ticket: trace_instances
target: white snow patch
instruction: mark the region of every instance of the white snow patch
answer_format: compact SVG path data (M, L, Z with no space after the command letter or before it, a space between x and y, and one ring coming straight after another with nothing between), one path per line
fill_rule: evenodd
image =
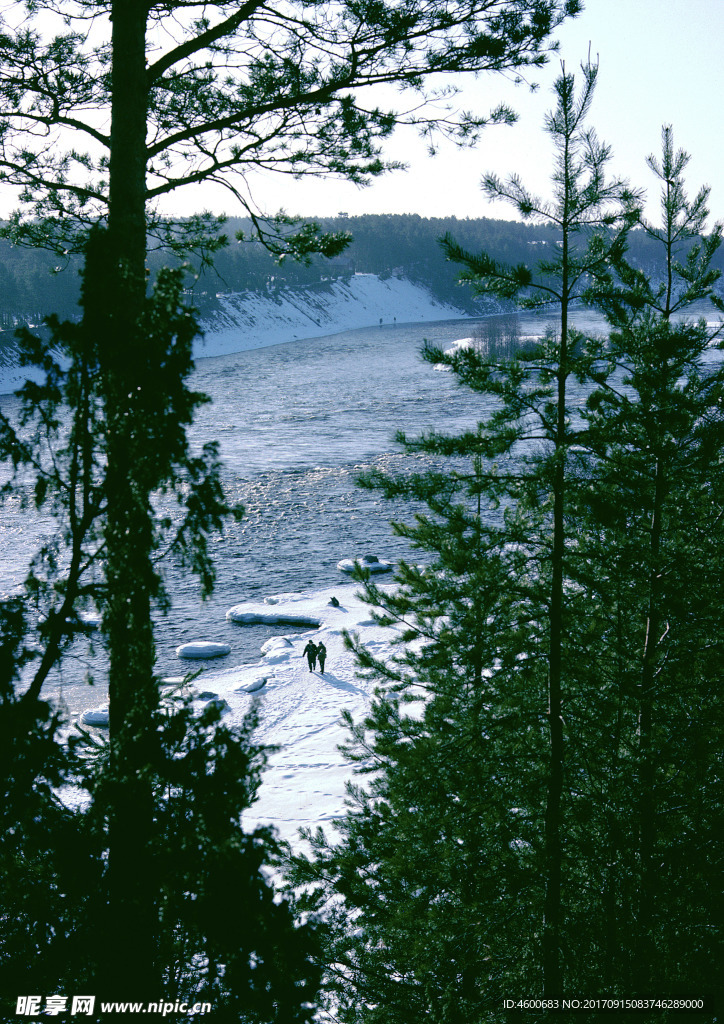
M197 641L183 644L176 649L176 656L183 659L209 659L227 656L231 653L231 649L230 645L223 643L208 641Z
M487 351L486 343L483 339L479 339L469 337L455 340L452 345L444 350L446 355L453 356L460 352L471 348L483 353ZM533 334L529 335L520 335L518 339L520 343L533 342L540 342L543 336L539 334ZM452 371L452 367L442 363L436 363L433 368L438 371L446 372Z
M475 338L469 337L467 338L459 339L454 342L451 347L445 350L446 355L453 355L457 352L465 350L476 346Z
M446 355L454 355L460 351L474 347L479 347L479 343L476 343L475 339L471 338L456 339L449 348L444 350ZM433 367L436 371L445 372L452 372L452 367L442 363L436 363Z
M380 559L375 556L361 556L363 557L352 559L344 559L337 563L337 568L343 572L348 573L352 573L355 569L360 568L364 569L372 573L378 573L391 571L394 567L394 563Z
M99 613L87 611L80 611L78 614L78 619L82 626L87 629L99 629L102 624L102 618Z

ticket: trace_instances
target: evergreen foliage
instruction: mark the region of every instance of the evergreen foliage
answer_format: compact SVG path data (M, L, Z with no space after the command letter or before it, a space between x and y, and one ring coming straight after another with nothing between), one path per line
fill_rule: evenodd
M279 900L268 874L280 861L280 851L271 829L259 828L247 833L240 823L241 814L255 801L266 753L252 741L257 715L253 710L238 728L221 723L222 709L212 703L199 717L181 693L167 696L153 717L158 739L155 757L144 766L154 794L150 857L145 862L153 895L153 961L164 1001L212 1004L214 1019L245 1024L302 1024L313 1019L318 981L318 947L312 925L300 925L293 917L289 902ZM91 814L107 845L111 839L113 797L103 794L103 788L117 786L112 760L106 756L91 778L94 798ZM110 880L106 871L95 910L98 941L111 947L95 958L94 977L103 976L106 955L123 958L124 949L104 925Z
M17 695L18 674L34 657L25 645L27 630L22 599L18 598L0 602L0 907L0 1003L7 1020L14 1013L17 994L34 990L55 991L60 983L84 980L84 966L91 948L88 932L83 930L88 894L99 884L100 872L98 849L82 819L63 804L58 792L79 770L78 757L59 740L59 718L45 702Z
M547 124L560 149L554 204L542 205L519 183L485 179L486 191L514 199L523 214L560 218L557 255L535 268L505 266L487 255L469 256L449 238L445 250L463 261L474 284L536 304L552 292L561 311L561 332L504 360L474 348L448 354L428 349L425 358L447 365L488 403L478 429L459 436L400 437L407 451L428 455L430 469L404 477L368 476L363 484L426 503L428 512L394 528L428 556L428 566L402 565L393 596L366 581L366 592L380 622L399 626L401 653L383 664L350 637L362 667L381 683L367 720L350 726L350 756L369 783L353 787L338 841L310 834L314 855L295 859L291 882L305 886L301 907L326 919L328 988L341 1020L358 1023L415 1020L479 1022L508 1019L501 1000L620 990L631 995L719 995L716 965L721 959L721 862L715 837L722 826L719 602L715 588L721 565L722 465L721 370L706 363L719 327L672 321L671 312L712 293L718 228L702 243L706 196L687 203L681 175L686 162L665 132L663 164L665 224L655 231L666 249L664 288L626 262L625 232L634 220L634 196L620 184L606 194L602 171L607 152L582 126L596 72L586 66L579 98L565 72L557 84L558 108ZM610 340L583 337L565 327L566 306L575 293L607 310L614 328ZM623 201L620 235L609 230L616 200ZM580 405L571 406L572 379L579 379ZM597 208L592 197L607 195L615 204Z
M707 215L707 187L689 201L683 175L689 155L674 150L671 127L663 127L661 161L649 156L647 163L661 183L661 225L643 224L644 231L658 243L668 273L655 285L623 259L616 263L619 286L598 297L612 325L608 354L617 371L607 385L590 394L586 409L590 449L597 459L597 498L584 505L596 526L590 533L599 583L620 621L616 646L619 669L616 713L631 724L621 749L627 751L612 776L619 793L627 789L627 812L634 827L628 850L636 891L627 893L634 917L628 924L635 952L628 979L641 990L666 984L720 994L721 987L706 980L712 963L721 957L722 932L711 924L722 919L702 894L722 878L722 864L710 839L723 824L719 785L722 708L715 681L721 673L718 584L721 560L722 445L724 440L721 401L724 377L712 346L721 336L721 323L679 318L693 303L706 298L721 312L723 302L711 292L720 275L711 263L721 240L721 224L704 241L700 237Z

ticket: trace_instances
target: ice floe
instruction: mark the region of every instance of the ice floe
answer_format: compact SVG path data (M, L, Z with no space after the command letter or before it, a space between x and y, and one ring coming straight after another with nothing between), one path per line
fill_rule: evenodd
M353 559L344 559L337 563L337 568L343 572L347 573L351 573L359 567L371 573L380 573L392 571L394 567L394 563L380 559L376 556L372 555L366 555Z
M176 656L182 659L196 659L200 660L211 659L228 656L231 652L231 646L225 643L209 641L196 641L183 644L176 649Z
M240 625L250 625L254 624L306 626L318 628L320 624L320 617L311 610L311 603L301 594L284 594L265 598L263 603L255 602L245 602L234 606L226 612L226 619Z
M107 703L96 708L85 710L79 717L80 724L85 726L100 727L108 728L109 724L109 706Z

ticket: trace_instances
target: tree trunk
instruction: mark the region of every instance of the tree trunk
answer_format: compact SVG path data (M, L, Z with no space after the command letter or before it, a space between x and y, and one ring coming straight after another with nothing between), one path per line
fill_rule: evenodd
M108 641L111 761L109 802L108 925L104 975L105 995L114 999L158 1000L161 980L156 977L155 943L157 892L152 864L153 796L148 767L155 762L157 689L154 677L155 652L151 612L156 580L152 562L153 523L143 468L144 453L135 436L134 401L147 382L141 379L143 341L138 326L145 295L146 218L145 207L146 138L148 95L145 60L147 7L145 0L114 0L112 7L113 29L112 113L108 235L108 289L104 297L109 331L102 348L107 424L107 602L103 624Z
M561 900L562 878L561 811L563 784L564 745L562 709L563 593L565 537L564 507L565 503L566 395L568 368L568 233L564 225L562 261L561 338L558 370L555 445L553 532L551 577L549 663L549 705L548 709L550 752L545 818L545 886L543 940L543 978L545 999L557 998L562 995L563 983L561 965Z

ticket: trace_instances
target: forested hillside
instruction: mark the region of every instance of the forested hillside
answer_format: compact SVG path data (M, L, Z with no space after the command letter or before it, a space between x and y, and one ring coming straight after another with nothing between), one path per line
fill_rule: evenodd
M53 311L62 317L76 316L79 291L78 277L79 258L62 259L50 252L13 245L8 240L0 239L0 324L4 330L19 322L35 322Z
M273 291L280 288L311 286L331 279L345 279L356 273L372 273L384 278L393 274L424 285L441 301L452 303L470 313L485 311L468 290L457 285L459 267L447 260L438 240L448 232L469 252L484 249L497 261L513 264L535 261L557 237L549 226L491 219L425 218L415 215L382 214L353 217L342 215L318 221L326 231L349 231L353 239L343 256L331 260L315 257L309 267L288 260L279 266L260 243L235 240L240 231L248 233L250 223L232 217L224 228L229 244L217 254L214 269L199 270L197 281L189 280L194 302L205 314L215 307L217 294L247 291ZM0 317L5 330L19 322L35 322L52 311L63 317L75 316L79 286L79 260L70 257L63 263L50 253L15 246L0 240ZM663 271L653 246L642 230L630 234L631 262L656 279ZM157 251L148 255L152 276L169 258Z
M384 277L396 275L424 285L439 299L465 308L472 313L480 310L467 289L458 287L459 268L447 260L439 244L439 239L449 231L471 248L486 248L500 261L517 263L530 257L532 248L552 244L555 235L546 227L529 226L517 222L486 219L424 218L417 215L394 215L386 214L351 217L342 214L336 217L318 221L326 231L348 231L353 239L343 256L329 262L317 257L309 267L288 264L277 268L260 246L232 244L219 254L215 265L223 289L238 290L282 285L303 286L319 282L329 277L344 277L354 273L370 273ZM246 226L241 222L229 222L229 233L232 237Z

